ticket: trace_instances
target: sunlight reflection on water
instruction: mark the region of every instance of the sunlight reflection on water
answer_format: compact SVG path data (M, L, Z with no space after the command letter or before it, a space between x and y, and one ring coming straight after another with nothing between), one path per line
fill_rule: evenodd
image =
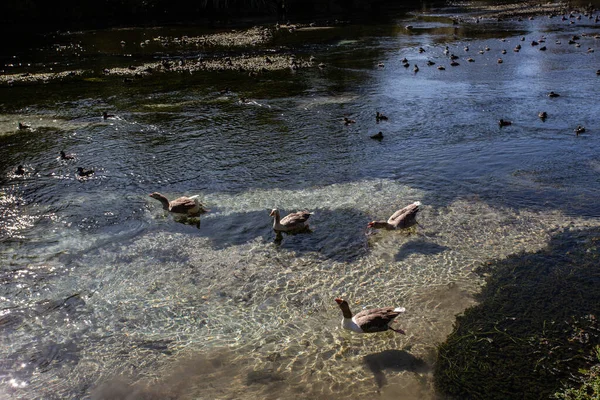
M39 122L38 109L0 117L0 134L9 146L1 148L6 169L22 162L28 174L22 176L6 173L0 196L2 239L2 311L0 315L0 382L13 398L117 398L130 395L151 398L332 398L365 397L434 399L431 375L436 345L449 334L456 315L472 304L483 279L472 271L479 265L516 254L540 250L559 231L599 225L597 135L575 137L570 126L578 121L594 129L594 113L578 104L597 93L586 75L580 88L568 87L571 77L559 51L543 55L530 48L506 56L501 68L496 61L499 49L517 44L522 30L546 31L537 25L472 31L474 37L446 36L455 28L435 20L418 26L417 32L400 31L382 38L336 40L335 52L327 44L320 55L329 65L325 70L294 75L281 74L244 82L223 95L215 83L200 80L176 88L120 88L118 93L89 94L60 108L66 120L47 117L29 132L15 132L16 121ZM359 336L340 330L341 313L333 298L346 296L355 312L365 307L396 305L408 309L397 322L408 333ZM198 194L212 211L200 217L200 227L176 223L148 194L159 189L170 197ZM311 210L311 233L285 236L280 244L275 243L269 211L276 206L284 211ZM411 230L366 232L367 221L386 218L398 209L418 199L423 205ZM445 43L458 53L467 39L474 53L488 45L491 49L469 65L461 55L461 68L442 71L423 65L428 58L446 64ZM564 101L558 103L545 95L555 82L563 82ZM92 179L77 180L74 170L80 165L97 169ZM596 57L577 53L576 70L590 68ZM422 67L417 75L399 63L406 56ZM77 154L73 163L56 159L62 148ZM99 115L105 109L118 109L117 117L105 122ZM514 118L512 127L498 129L497 118ZM550 112L548 122L540 122L536 114L541 107ZM374 111L384 110L390 121L375 121ZM383 130L385 139L377 143L367 136ZM358 123L345 127L341 118L350 114ZM274 81L282 89L270 97ZM372 70L383 59L386 66Z

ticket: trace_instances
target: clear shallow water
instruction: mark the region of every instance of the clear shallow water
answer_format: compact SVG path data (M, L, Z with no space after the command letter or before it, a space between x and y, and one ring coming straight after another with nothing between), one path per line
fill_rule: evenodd
M10 398L118 398L132 393L181 398L288 398L302 395L318 398L365 396L380 392L384 398L432 398L431 366L435 359L435 347L451 330L455 315L468 307L482 282L471 270L482 263L542 248L556 231L598 225L600 217L598 135L598 53L586 53L600 27L586 21L571 25L556 19L468 24L455 30L449 20L434 15L380 27L343 27L297 40L314 40L294 50L299 54L314 54L327 68L276 72L253 78L231 73L164 76L125 85L119 80L1 88L0 146L1 277L1 393ZM352 336L340 330L341 315L333 298L345 295L354 309L397 304L408 309L398 322L408 335ZM147 194L158 190L170 197L199 194L212 211L202 217L200 228L175 222ZM272 207L313 210L311 234L286 236L276 245L268 213ZM417 199L424 203L417 227L409 232L366 232L368 220L386 218L397 209ZM121 56L112 31L105 37L109 50L81 62L95 65ZM74 178L77 165L97 170L93 178L83 181ZM460 57L460 66L452 68L443 52L445 46ZM92 39L79 35L83 47L104 42L95 33ZM584 33L580 49L566 43L572 35ZM545 35L546 53L528 43ZM76 161L59 161L58 152L76 153ZM22 178L11 171L20 163L28 171ZM18 120L33 126L31 131L15 130ZM389 116L389 121L375 122L376 109ZM513 120L513 126L498 128L499 118ZM368 138L380 130L385 136L381 143ZM588 132L577 137L572 131L583 124ZM345 115L358 121L349 127L341 122ZM116 119L102 120L104 110L117 115ZM550 115L544 123L536 115L543 110ZM406 70L399 61L405 56L412 65ZM561 94L561 98L547 98L550 89Z

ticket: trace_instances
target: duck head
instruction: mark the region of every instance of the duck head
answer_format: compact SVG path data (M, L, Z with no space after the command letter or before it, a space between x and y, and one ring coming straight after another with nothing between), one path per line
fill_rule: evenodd
M350 309L349 305L347 301L341 298L336 298L335 300L336 302L339 306L342 311L344 318L352 318L352 313Z

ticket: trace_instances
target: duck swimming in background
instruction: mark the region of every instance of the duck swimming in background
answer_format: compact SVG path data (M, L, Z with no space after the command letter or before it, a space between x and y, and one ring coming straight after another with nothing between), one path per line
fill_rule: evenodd
M115 116L116 115L109 114L105 111L104 113L103 111L103 119L105 120L110 118L114 118Z
M206 209L199 201L197 195L189 197L183 196L171 201L168 200L165 196L158 192L154 192L148 196L160 201L164 209L175 214L184 214L188 216L197 216L210 210Z
M357 333L371 333L384 332L390 330L400 334L405 334L404 330L397 328L393 328L389 326L400 314L405 312L405 308L401 307L389 307L369 309L365 310L353 315L346 300L339 298L334 299L342 311L343 316L342 323L342 328Z
M560 95L559 94L552 91L548 94L548 97L554 98L556 97L560 97Z
M82 167L78 167L77 170L79 172L77 172L80 177L87 177L92 175L93 173L94 175L94 170L91 170L85 169Z
M66 154L65 151L60 151L60 158L63 160L71 160L75 159L74 155L70 154Z
M388 120L388 117L384 115L378 111L376 113L376 121L387 120Z
M384 137L382 132L381 131L376 134L369 137L372 138L370 139L380 140L384 139L382 138Z
M500 127L512 125L512 122L507 120L500 119L498 123Z
M17 175L24 175L25 173L25 171L22 165L18 165L14 173Z
M546 112L540 112L538 115L538 116L540 119L545 120L547 117L548 116Z
M585 128L583 126L579 125L578 125L574 131L576 134L577 135L578 135L585 132Z
M348 117L344 117L344 124L347 126L351 124L353 124L357 121L347 118Z
M18 129L20 130L24 130L32 128L28 125L24 124L20 122L18 124Z
M281 220L280 213L278 209L272 209L270 216L274 218L273 226L273 230L278 233L283 232L298 232L308 230L309 227L307 221L310 217L311 213L307 211L301 211L289 214Z
M397 211L386 221L372 221L368 223L368 228L382 229L390 230L401 229L409 227L416 223L415 219L421 205L421 202L417 201Z

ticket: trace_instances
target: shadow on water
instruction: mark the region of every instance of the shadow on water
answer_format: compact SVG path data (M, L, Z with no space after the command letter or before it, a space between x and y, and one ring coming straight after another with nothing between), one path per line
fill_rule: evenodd
M491 263L479 268L478 272L488 274L486 285L478 297L481 303L469 309L457 319L454 331L440 347L435 373L436 383L441 391L459 398L475 398L498 399L514 398L531 399L548 398L566 383L577 384L577 375L597 362L594 347L600 344L600 292L599 287L600 277L600 231L596 228L582 231L565 231L554 236L547 248L532 254L520 254L496 263Z
M389 370L397 372L408 371L418 373L425 373L430 369L423 359L418 358L404 350L386 350L381 352L370 354L364 357L363 361L368 369L373 373L375 381L378 387L381 388L388 382L385 376L385 370Z
M283 250L294 251L300 254L306 252L318 252L321 256L338 261L352 261L366 254L367 250L367 239L365 235L365 227L369 219L367 215L359 211L352 209L333 210L325 209L312 210L313 214L308 221L311 231L294 234L283 233L279 241L272 227L272 221L267 210L216 216L212 218L202 218L198 233L209 238L215 248L220 249L243 244L249 242L257 237L261 237L268 241L272 241ZM294 210L282 210L282 217L289 212ZM355 224L348 224L347 220L355 220Z
M413 254L432 255L439 254L449 249L448 247L439 245L435 243L429 242L423 239L419 239L413 241L407 242L402 245L399 250L395 257L395 261L401 261Z

